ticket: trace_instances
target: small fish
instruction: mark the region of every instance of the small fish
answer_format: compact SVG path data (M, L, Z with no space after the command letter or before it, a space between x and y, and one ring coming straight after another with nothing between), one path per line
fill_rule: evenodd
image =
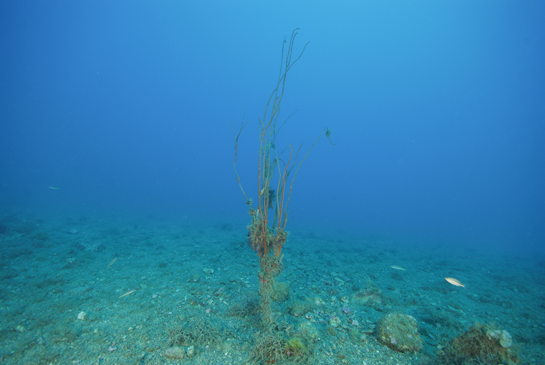
M407 270L401 267L396 265L392 265L391 268L398 270L405 271Z
M125 293L118 297L121 298L130 294L136 291L137 290L133 290L129 291Z
M460 281L454 278L446 277L448 278L445 278L446 281L453 285L461 287L465 287Z
M117 258L115 258L107 265L106 270L108 270L117 260Z
M60 188L49 186L50 189L55 190L59 190Z

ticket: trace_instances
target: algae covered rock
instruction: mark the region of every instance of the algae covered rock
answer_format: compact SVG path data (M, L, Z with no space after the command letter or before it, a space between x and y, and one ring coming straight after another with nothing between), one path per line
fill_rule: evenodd
M293 337L288 340L286 347L286 352L288 356L307 355L309 354L309 350L305 342L302 338L298 337Z
M314 307L313 301L308 298L304 299L306 300L302 300L296 299L291 303L289 311L291 315L295 316L296 317L305 315L307 312L311 311Z
M310 341L314 341L318 340L319 336L319 332L315 325L312 322L308 321L304 321L298 325L298 332L306 339Z
M451 363L500 364L516 364L520 362L517 355L510 347L512 346L512 339L510 335L507 331L480 324L477 323L464 333L456 337L447 343L438 353L439 357L443 363Z
M376 334L378 341L395 351L400 352L411 352L415 353L421 351L423 346L423 342L417 330L417 323L415 318L411 316L396 312L388 314L380 319L377 324L376 330Z

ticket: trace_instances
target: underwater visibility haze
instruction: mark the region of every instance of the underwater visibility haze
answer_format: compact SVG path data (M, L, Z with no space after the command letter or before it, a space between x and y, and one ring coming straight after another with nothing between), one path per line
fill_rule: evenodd
M0 362L7 364L172 364L291 364L545 364L545 122L545 4L539 1L501 1L274 1L181 1L5 2L0 5L0 323Z

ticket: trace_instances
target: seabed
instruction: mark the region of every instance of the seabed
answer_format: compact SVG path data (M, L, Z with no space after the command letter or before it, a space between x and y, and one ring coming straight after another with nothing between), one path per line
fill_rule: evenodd
M467 332L477 323L509 332L514 342L510 351L516 352L522 364L545 364L545 315L543 282L545 263L501 253L490 254L442 243L393 241L378 237L301 231L292 231L282 251L284 270L277 280L280 284L272 308L278 345L286 361L276 361L258 348L266 337L259 316L258 256L247 243L245 227L222 222L207 225L193 223L187 218L176 220L73 217L42 218L10 214L0 219L1 274L0 317L1 334L0 359L1 364L246 364L253 363L366 364L440 364L438 354L454 338ZM415 318L423 347L419 352L397 352L378 341L376 326L388 313L399 313ZM451 285L445 277L455 277L464 287Z

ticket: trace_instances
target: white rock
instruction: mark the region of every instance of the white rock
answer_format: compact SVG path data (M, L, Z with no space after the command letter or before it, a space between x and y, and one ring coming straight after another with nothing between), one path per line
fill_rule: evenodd
M87 318L88 317L86 312L82 311L78 314L77 319L80 320L86 320Z
M502 347L507 348L511 347L512 345L512 338L508 331L504 330L503 330L500 335L500 343Z
M505 348L508 348L512 346L512 338L508 331L504 330L493 330L495 331L487 330L487 335L490 339L494 338L495 340L499 341L500 345Z

